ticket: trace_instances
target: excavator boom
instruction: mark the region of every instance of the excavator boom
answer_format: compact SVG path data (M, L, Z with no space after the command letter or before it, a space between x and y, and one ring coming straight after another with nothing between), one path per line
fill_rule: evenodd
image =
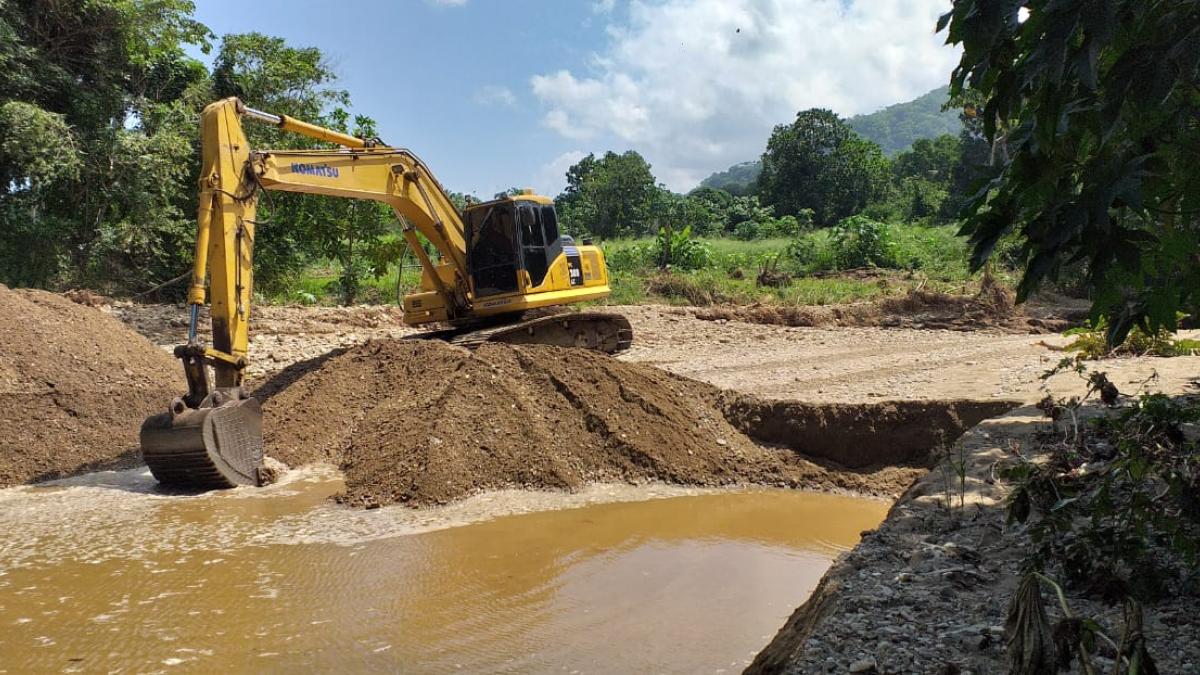
M201 115L202 164L194 262L188 293L189 317L188 341L174 350L183 363L188 389L165 413L147 418L140 433L143 456L159 482L190 488L221 488L257 482L263 456L260 408L241 386L248 357L257 199L263 189L380 202L390 206L402 224L402 235L422 266L421 288L404 299L404 321L411 325L449 323L452 329L427 334L471 346L484 341L535 342L592 348L612 353L627 348L632 337L628 321L616 314L577 313L514 324L523 311L605 298L610 292L602 251L586 242L581 247L559 232L552 201L529 193L471 206L461 215L427 166L410 151L246 107L235 97L209 104ZM339 146L328 150L255 150L244 133L241 120L248 119ZM209 300L213 343L204 345L197 334L200 308ZM422 239L438 253L436 259L427 254Z

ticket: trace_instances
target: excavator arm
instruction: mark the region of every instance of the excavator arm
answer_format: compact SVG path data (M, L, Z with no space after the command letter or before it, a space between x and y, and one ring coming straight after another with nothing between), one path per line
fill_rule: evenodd
M142 454L160 482L206 488L258 482L256 472L262 461L261 414L257 403L242 390L244 368L247 364L254 273L253 258L258 198L264 189L386 202L405 222L403 235L423 266L423 284L437 297L438 318L453 319L467 309L468 280L463 221L445 192L422 161L407 150L393 148L283 116L249 109L234 97L207 105L201 116L202 169L200 179L194 263L188 292L189 322L187 343L174 350L183 363L189 391L172 403L169 412L146 419L141 432ZM243 118L273 124L281 129L342 146L336 150L253 151L242 127ZM212 344L201 343L197 330L200 308L211 301ZM417 238L418 231L440 252L440 264L431 260Z
M273 115L247 108L235 97L210 104L202 113L202 162L195 257L189 290L190 323L187 350L197 358L187 367L190 403L195 406L209 391L205 383L192 377L196 360L205 359L213 364L217 389L239 386L248 351L248 331L253 282L253 256L257 202L262 189L384 202L393 208L405 224L403 235L422 265L426 282L438 295L449 319L466 310L467 269L463 223L451 201L424 163L407 150L392 148L279 115ZM265 122L295 133L343 146L338 150L252 151L240 121L244 118ZM196 331L199 309L206 301L206 276L211 276L212 346L199 351ZM443 264L435 265L419 244L415 233L419 232L439 251Z
M143 457L159 482L193 488L218 488L257 483L263 458L261 409L242 387L249 346L249 325L253 292L253 257L258 200L264 190L301 193L386 203L400 218L404 238L423 268L421 291L405 297L405 322L413 325L444 321L456 325L491 321L488 331L444 332L468 346L487 340L583 346L612 353L628 347L631 334L627 319L588 312L497 327L497 317L518 315L527 310L601 298L610 293L602 251L586 242L581 247L559 232L551 201L529 194L486 202L467 212L469 226L425 164L409 151L246 107L234 97L207 105L201 116L202 163L194 263L187 297L190 317L187 342L174 350L184 365L188 392L173 401L168 412L148 418L140 430ZM241 124L245 118L340 146L330 150L257 150L251 147ZM203 345L197 333L200 309L207 301L211 304L212 344ZM482 286L475 289L470 257L474 249L480 258ZM439 261L431 259L418 238L419 233L437 250Z

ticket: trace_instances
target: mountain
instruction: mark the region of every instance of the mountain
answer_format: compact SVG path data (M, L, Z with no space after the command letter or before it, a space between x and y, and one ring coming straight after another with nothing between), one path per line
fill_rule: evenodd
M958 110L941 110L949 96L948 85L929 92L915 100L890 106L873 113L850 118L847 122L856 132L879 145L887 155L893 156L909 149L914 141L923 138L935 138L944 134L957 135L962 128Z
M847 120L848 125L865 138L878 144L888 156L894 156L909 149L915 141L924 138L934 138L946 134L958 135L962 127L957 110L941 110L949 97L949 86L943 86L927 93L914 100L889 106L873 113L853 117ZM761 173L761 161L755 160L737 164L724 171L718 172L701 181L700 186L722 189L734 194L744 194Z
M761 161L756 160L737 164L724 171L712 174L701 182L699 186L721 189L736 195L746 193L750 185L756 180L762 169Z

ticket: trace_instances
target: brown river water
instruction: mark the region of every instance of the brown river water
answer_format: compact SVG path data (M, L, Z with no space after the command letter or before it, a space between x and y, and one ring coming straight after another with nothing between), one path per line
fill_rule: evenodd
M505 492L479 496L449 507L419 511L398 507L356 512L329 503L341 482L330 469L291 471L281 485L198 495L163 495L145 470L95 474L46 486L0 489L0 673L57 672L141 673L226 672L678 672L737 672L746 666L814 587L835 556L884 518L886 502L784 490L709 491L657 486L597 486L579 494Z

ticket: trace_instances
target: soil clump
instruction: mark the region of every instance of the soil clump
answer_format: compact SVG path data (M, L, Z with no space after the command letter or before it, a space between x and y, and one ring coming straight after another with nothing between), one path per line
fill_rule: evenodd
M446 503L483 490L507 488L576 489L590 482L661 482L705 486L748 483L897 495L925 470L915 467L862 468L853 471L809 460L790 449L760 446L731 425L722 412L724 394L717 388L649 367L582 350L535 345L521 346L486 344L473 352L432 340L375 340L285 369L255 393L264 403L267 453L293 466L325 460L339 466L345 474L345 502L365 506L401 503L417 506Z
M56 294L37 290L14 290L0 284L0 487L54 478L90 470L137 465L138 430L145 416L165 410L171 399L184 391L183 375L174 358L103 311Z

